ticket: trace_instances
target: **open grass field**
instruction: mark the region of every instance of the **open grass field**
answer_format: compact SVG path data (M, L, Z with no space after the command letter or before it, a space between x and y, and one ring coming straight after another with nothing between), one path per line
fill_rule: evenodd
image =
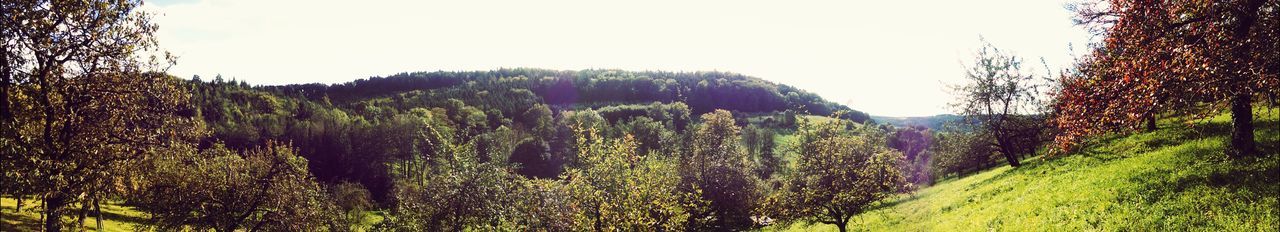
M1035 157L1017 169L1006 166L955 179L946 180L909 196L901 196L855 218L849 229L868 231L1094 231L1277 231L1280 224L1280 157L1276 152L1280 142L1280 111L1260 111L1256 133L1261 150L1268 154L1265 158L1228 159L1223 152L1230 127L1228 116L1224 115L1196 122L1191 127L1171 120L1162 121L1162 129L1154 132L1100 138L1076 154L1054 157ZM764 229L768 231L836 231L833 225L792 224Z

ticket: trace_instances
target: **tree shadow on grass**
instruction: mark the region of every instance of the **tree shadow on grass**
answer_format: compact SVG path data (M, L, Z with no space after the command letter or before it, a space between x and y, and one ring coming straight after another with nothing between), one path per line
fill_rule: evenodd
M108 220L117 222L133 224L145 224L147 221L147 219L143 217L116 213L115 212L103 211L102 214L104 220Z
M42 226L38 218L33 218L28 215L23 215L19 213L15 213L15 206L9 205L0 206L0 211L3 215L3 220L0 220L0 231L40 231ZM142 217L117 213L116 212L106 211L104 206L103 221L111 221L119 223L126 223L138 225L146 223L146 219ZM86 223L95 220L90 212L90 216L86 218ZM86 230L91 230L95 228L86 225ZM24 207L24 211L31 209ZM74 227L70 224L66 225Z
M1190 175L1178 177L1173 176L1173 170L1158 169L1142 173L1129 178L1129 182L1138 187L1119 196L1137 196L1139 201L1147 205L1154 205L1164 200L1172 198L1178 194L1199 187L1207 187L1213 189L1225 189L1239 191L1243 190L1249 192L1246 196L1253 197L1280 196L1280 177L1280 165L1273 160L1278 157L1248 157L1237 160L1231 160L1226 163L1216 162L1189 162L1187 166L1175 167L1181 169L1197 170ZM1198 153L1222 152L1208 147L1196 147L1190 151ZM1121 197L1120 201L1128 200Z
M0 231L39 231L41 228L40 222L33 218L29 218L25 216L15 212L15 206L5 205L0 207L0 214L3 214L3 217L0 221Z

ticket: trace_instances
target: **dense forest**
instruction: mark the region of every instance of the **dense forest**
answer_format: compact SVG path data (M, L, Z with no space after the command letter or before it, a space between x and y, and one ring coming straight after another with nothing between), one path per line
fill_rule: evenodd
M888 199L916 198L916 192L943 181L999 167L1029 169L1046 164L1027 162L1093 154L1090 146L1113 136L1157 130L1159 120L1198 120L1229 113L1228 145L1199 157L1211 162L1274 167L1275 146L1257 141L1273 141L1274 132L1255 133L1255 111L1274 108L1280 81L1280 1L1255 0L1210 4L1113 0L1102 4L1078 4L1078 23L1108 38L1058 76L1045 76L1024 70L1021 58L984 41L955 90L954 116L876 121L871 116L797 88L735 73L598 70L569 71L525 68L456 72L412 72L332 84L257 85L222 77L175 77L164 71L175 58L157 50L156 25L139 9L140 1L29 1L0 3L3 65L0 71L0 195L15 211L39 214L40 225L15 230L81 230L92 217L101 232L104 206L124 205L139 212L137 230L186 231L739 231L797 224L829 224L844 232L865 212L894 206Z
M811 93L751 77L727 73L682 73L630 72L614 70L555 71L533 69L514 69L486 72L441 72L401 74L330 85L316 84L254 87L218 76L207 82L198 76L183 82L192 92L192 107L182 113L202 119L211 134L201 140L200 150L220 143L230 149L242 150L263 146L274 141L289 141L308 160L313 174L320 180L331 183L344 181L357 182L368 189L381 201L392 188L392 180L387 166L388 161L433 154L431 143L474 143L482 161L495 160L517 164L517 171L529 177L553 178L561 174L566 163L574 163L574 127L596 128L604 137L619 138L623 134L635 135L640 154L663 149L664 142L676 142L701 115L719 109L727 109L742 128L754 119L759 130L795 130L797 115L831 115L842 111L841 118L855 122L867 122L867 115L824 100Z

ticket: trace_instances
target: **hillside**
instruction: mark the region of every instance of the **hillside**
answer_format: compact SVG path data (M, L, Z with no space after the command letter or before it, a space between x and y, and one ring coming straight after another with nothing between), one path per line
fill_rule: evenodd
M302 96L311 100L320 100L326 97L335 103L350 103L386 97L411 100L416 96L429 95L437 100L445 98L456 98L472 105L480 104L501 110L509 114L522 109L527 105L504 105L493 100L504 100L510 103L542 103L563 108L596 108L610 105L686 102L696 115L718 109L743 112L766 112L790 110L817 115L829 115L836 111L849 111L847 117L860 122L870 118L867 114L826 100L815 94L794 87L740 74L724 72L683 72L600 70L571 71L523 68L484 71L454 72L439 71L431 72L410 72L381 77L372 77L339 84L296 84L276 86L260 86L256 89L269 90L289 96Z
M962 116L951 114L938 114L940 115L929 116L907 117L874 116L871 116L871 119L877 122L901 127L916 126L922 126L934 130L941 129L945 123L964 119Z
M301 84L274 86L253 86L218 76L211 80L194 77L189 81L194 107L182 114L202 118L212 134L199 142L202 149L219 143L238 150L260 147L271 141L284 141L296 146L299 154L308 159L311 173L324 183L357 182L370 190L376 200L382 201L392 189L393 181L385 162L433 152L428 150L416 151L404 148L425 146L417 134L405 130L420 129L422 119L453 132L448 136L461 141L476 140L485 160L494 159L520 164L525 174L555 177L567 162L573 162L572 127L581 122L599 125L602 132L614 137L623 133L650 134L648 141L641 141L642 152L664 145L659 140L674 140L703 114L719 109L730 110L741 122L778 130L793 130L796 115L830 115L834 112L844 111L841 117L858 122L870 120L867 114L826 100L813 93L754 77L724 72L678 72L603 70L564 71L520 68L467 72L418 72L367 78L339 84Z
M910 196L901 196L857 217L849 228L872 231L984 231L993 229L1019 231L1143 230L1276 231L1280 221L1280 156L1276 153L1280 140L1280 112L1259 110L1257 137L1268 157L1231 160L1222 154L1229 128L1229 116L1222 115L1187 126L1180 121L1162 120L1162 128L1155 132L1100 138L1078 153L1062 156L1033 158L1017 169L1006 166L955 179L941 181ZM796 225L765 229L796 231L836 231L832 225Z

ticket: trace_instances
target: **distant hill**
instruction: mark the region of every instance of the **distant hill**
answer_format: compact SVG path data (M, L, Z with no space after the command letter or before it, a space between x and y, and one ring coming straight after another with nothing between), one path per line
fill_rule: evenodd
M826 100L810 92L754 77L724 72L677 72L605 70L565 71L522 68L467 72L418 72L367 78L339 84L303 84L255 86L216 77L210 81L196 77L189 81L193 106L181 114L202 119L212 135L200 141L201 148L220 144L232 149L244 150L263 146L273 141L284 141L296 147L298 154L307 158L311 174L324 183L357 182L369 190L375 199L382 200L394 189L392 161L400 161L435 153L431 139L473 144L483 160L498 160L527 168L522 174L547 178L556 177L566 164L574 162L576 152L573 148L575 127L588 125L611 137L627 133L651 139L641 141L640 146L650 148L679 146L675 141L705 113L721 109L730 110L743 126L754 119L755 126L785 131L795 129L795 118L810 115L829 115L838 111L847 111L841 118L857 122L870 121L868 114Z
M901 127L910 126L923 126L930 129L936 130L941 128L944 123L953 121L962 120L962 116L950 114L940 114L940 115L916 117L900 117L878 116L871 116L871 119L875 121Z
M570 71L524 68L486 71L449 72L443 71L402 73L384 77L373 77L340 84L298 84L257 87L290 96L301 96L315 101L326 97L336 104L357 102L380 97L411 97L424 94L438 100L453 98L461 100L470 105L480 105L500 110L507 114L522 112L529 104L503 105L507 103L542 103L566 109L583 108L595 108L614 105L684 102L697 114L723 109L747 113L793 110L802 114L829 115L837 111L848 111L844 117L861 123L870 118L868 114L826 100L815 94L794 87L740 74L724 72L682 72L603 70L590 70ZM502 99L495 103L491 99Z

